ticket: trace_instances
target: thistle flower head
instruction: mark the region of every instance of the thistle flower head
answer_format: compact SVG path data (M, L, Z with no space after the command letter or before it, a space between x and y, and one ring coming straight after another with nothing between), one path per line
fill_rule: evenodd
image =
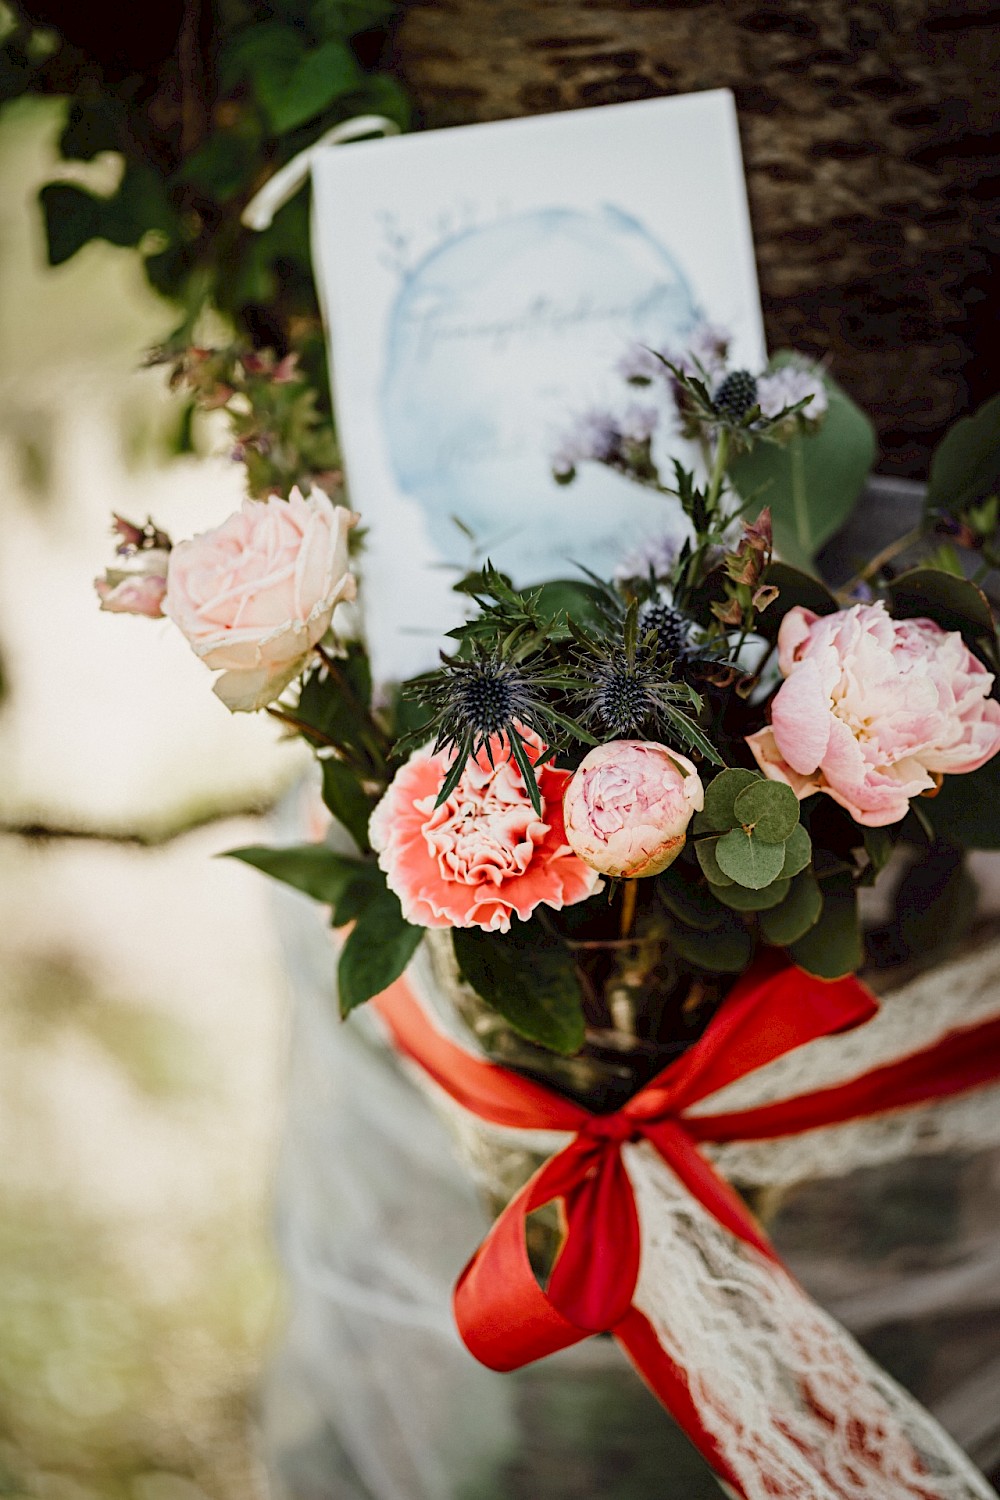
M717 387L713 395L713 405L719 414L730 421L739 422L758 404L758 390L756 378L748 370L736 370L727 375Z
M644 637L652 631L656 632L656 654L658 659L673 660L682 655L688 646L690 623L682 613L666 600L653 598L643 605L639 613L638 622L640 635Z

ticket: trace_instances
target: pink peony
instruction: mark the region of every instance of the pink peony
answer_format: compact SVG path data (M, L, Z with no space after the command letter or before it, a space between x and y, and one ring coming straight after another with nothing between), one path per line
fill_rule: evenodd
M600 887L599 877L573 854L566 841L562 812L562 795L570 774L545 765L538 774L542 798L542 817L535 814L516 763L507 757L507 742L498 738L491 743L496 767L491 767L485 750L468 763L457 788L439 809L434 806L452 758L448 752L418 751L397 774L371 817L370 836L390 888L398 895L407 921L428 928L477 926L489 931L509 931L512 914L526 921L540 903L558 909L584 900ZM525 732L530 760L535 763L545 748L537 736Z
M101 610L157 618L163 618L163 602L167 587L168 551L157 548L136 551L122 560L119 566L108 568L103 578L94 579L94 586L99 596Z
M702 810L704 797L702 784L692 762L658 743L622 740L591 749L570 781L564 800L566 835L574 851L591 867L609 875L623 877L651 876L660 873L676 858L685 844L687 827L694 812Z
M219 527L176 545L170 555L164 611L185 634L197 655L211 668L224 670L214 689L225 704L234 711L252 711L272 702L303 666L310 652L328 630L336 604L355 598L356 582L348 567L348 533L359 518L315 489L305 498L296 487L287 500L248 501Z
M928 619L892 620L881 600L820 617L799 606L789 611L778 630L779 664L785 680L772 701L772 723L746 741L766 776L788 783L800 798L821 791L836 799L861 825L882 826L904 818L912 796L935 789L943 774L973 772L1000 750L1000 704L989 697L994 678L967 648L958 632L947 632Z

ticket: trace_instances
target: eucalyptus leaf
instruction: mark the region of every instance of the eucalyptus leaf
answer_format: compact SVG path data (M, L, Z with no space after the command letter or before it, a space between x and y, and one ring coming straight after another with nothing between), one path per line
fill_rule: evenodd
M704 884L695 878L689 866L674 864L656 878L655 884L657 893L664 907L683 925L703 931L709 931L727 919L728 914Z
M809 424L797 423L795 432L785 445L761 441L750 452L739 455L729 465L730 478L741 497L752 502L746 515L755 516L765 506L770 506L776 547L783 557L807 568L825 542L843 526L852 513L876 456L875 432L870 421L830 377L825 378L829 407L818 431L810 431Z
M802 824L798 823L784 844L784 861L781 873L782 877L793 877L808 866L812 857L812 846L809 833Z
M785 899L790 889L791 881L786 878L779 878L764 888L755 890L733 883L725 887L712 886L713 893L719 901L735 910L746 912L766 910L777 905Z
M785 947L803 937L818 921L823 907L823 897L818 883L811 872L805 871L796 876L785 899L778 905L761 913L760 920L761 930L767 942L776 947Z
M784 844L767 843L748 833L741 827L730 830L721 837L716 848L716 858L724 873L741 886L755 890L763 889L780 877L784 861Z
M839 874L823 881L823 907L820 919L804 936L789 945L789 952L796 964L820 978L836 979L855 972L862 965L864 954L858 919L856 894L850 874Z
M399 900L393 891L384 888L364 907L344 944L338 966L338 993L341 1016L345 1016L358 1006L386 989L402 974L423 937L424 929L407 922L403 916Z
M565 1056L578 1052L584 1041L584 1019L581 990L571 954L563 942L542 932L515 928L506 934L484 932L478 928L452 930L454 950L461 975L490 1007L498 1012L520 1036Z
M728 921L710 931L701 931L689 928L678 929L672 936L671 945L684 960L708 971L719 973L738 973L744 971L753 953L753 938L745 926L731 915Z
M799 823L799 801L791 787L781 782L765 780L746 786L735 799L734 815L746 829L752 829L753 840L782 845Z
M733 884L732 880L720 867L716 856L717 838L706 839L702 838L695 843L695 852L702 870L711 885L725 887Z
M740 768L731 768L721 772L705 787L704 808L696 817L694 825L696 831L726 831L736 826L739 821L734 810L736 798L749 786L764 779L758 771Z

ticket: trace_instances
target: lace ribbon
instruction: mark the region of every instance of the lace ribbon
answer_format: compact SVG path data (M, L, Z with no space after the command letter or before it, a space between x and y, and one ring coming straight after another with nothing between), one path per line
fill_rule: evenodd
M744 1082L782 1068L789 1055L846 1045L877 1025L875 999L854 978L830 984L773 962L759 966L736 986L701 1040L613 1115L596 1115L531 1081L475 1056L437 1029L414 994L412 973L375 1002L396 1046L460 1112L505 1135L545 1141L554 1152L507 1206L460 1278L455 1295L456 1322L471 1353L494 1369L513 1369L600 1331L612 1331L653 1390L735 1495L751 1500L983 1500L995 1493L929 1414L874 1365L844 1330L815 1305L782 1266L758 1222L706 1157L705 1146L789 1136L974 1090L1000 1079L1000 1017L993 1015L863 1072L852 1071L825 1088L731 1109ZM524 1238L527 1215L555 1199L561 1204L566 1234L545 1289L532 1273Z

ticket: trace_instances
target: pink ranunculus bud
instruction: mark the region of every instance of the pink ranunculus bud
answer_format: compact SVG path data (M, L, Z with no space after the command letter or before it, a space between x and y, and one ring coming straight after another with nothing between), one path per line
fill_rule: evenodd
M612 876L630 878L657 875L675 860L685 844L686 830L693 814L703 808L704 791L695 767L687 758L655 742L620 740L591 749L574 774L564 794L564 815L567 841L578 856L593 869Z
M958 632L948 632L927 618L894 621L880 600L820 617L799 606L788 611L778 633L779 665L785 680L772 702L772 723L746 740L762 771L772 779L787 782L800 798L823 791L844 807L859 824L876 827L898 822L907 814L910 797L936 789L942 775L975 771L1000 750L1000 704L989 696L994 677L969 650Z
M356 581L349 569L348 534L359 518L315 488L306 498L294 487L288 499L245 500L242 509L217 528L175 545L170 555L164 613L176 623L207 667L224 672L214 690L232 711L250 711L269 705L301 670L312 650L327 632L336 605L356 597Z
M144 616L151 618L163 618L162 607L167 585L168 550L160 549L147 549L135 552L117 567L107 569L104 577L93 580L100 599L100 607L103 611Z

